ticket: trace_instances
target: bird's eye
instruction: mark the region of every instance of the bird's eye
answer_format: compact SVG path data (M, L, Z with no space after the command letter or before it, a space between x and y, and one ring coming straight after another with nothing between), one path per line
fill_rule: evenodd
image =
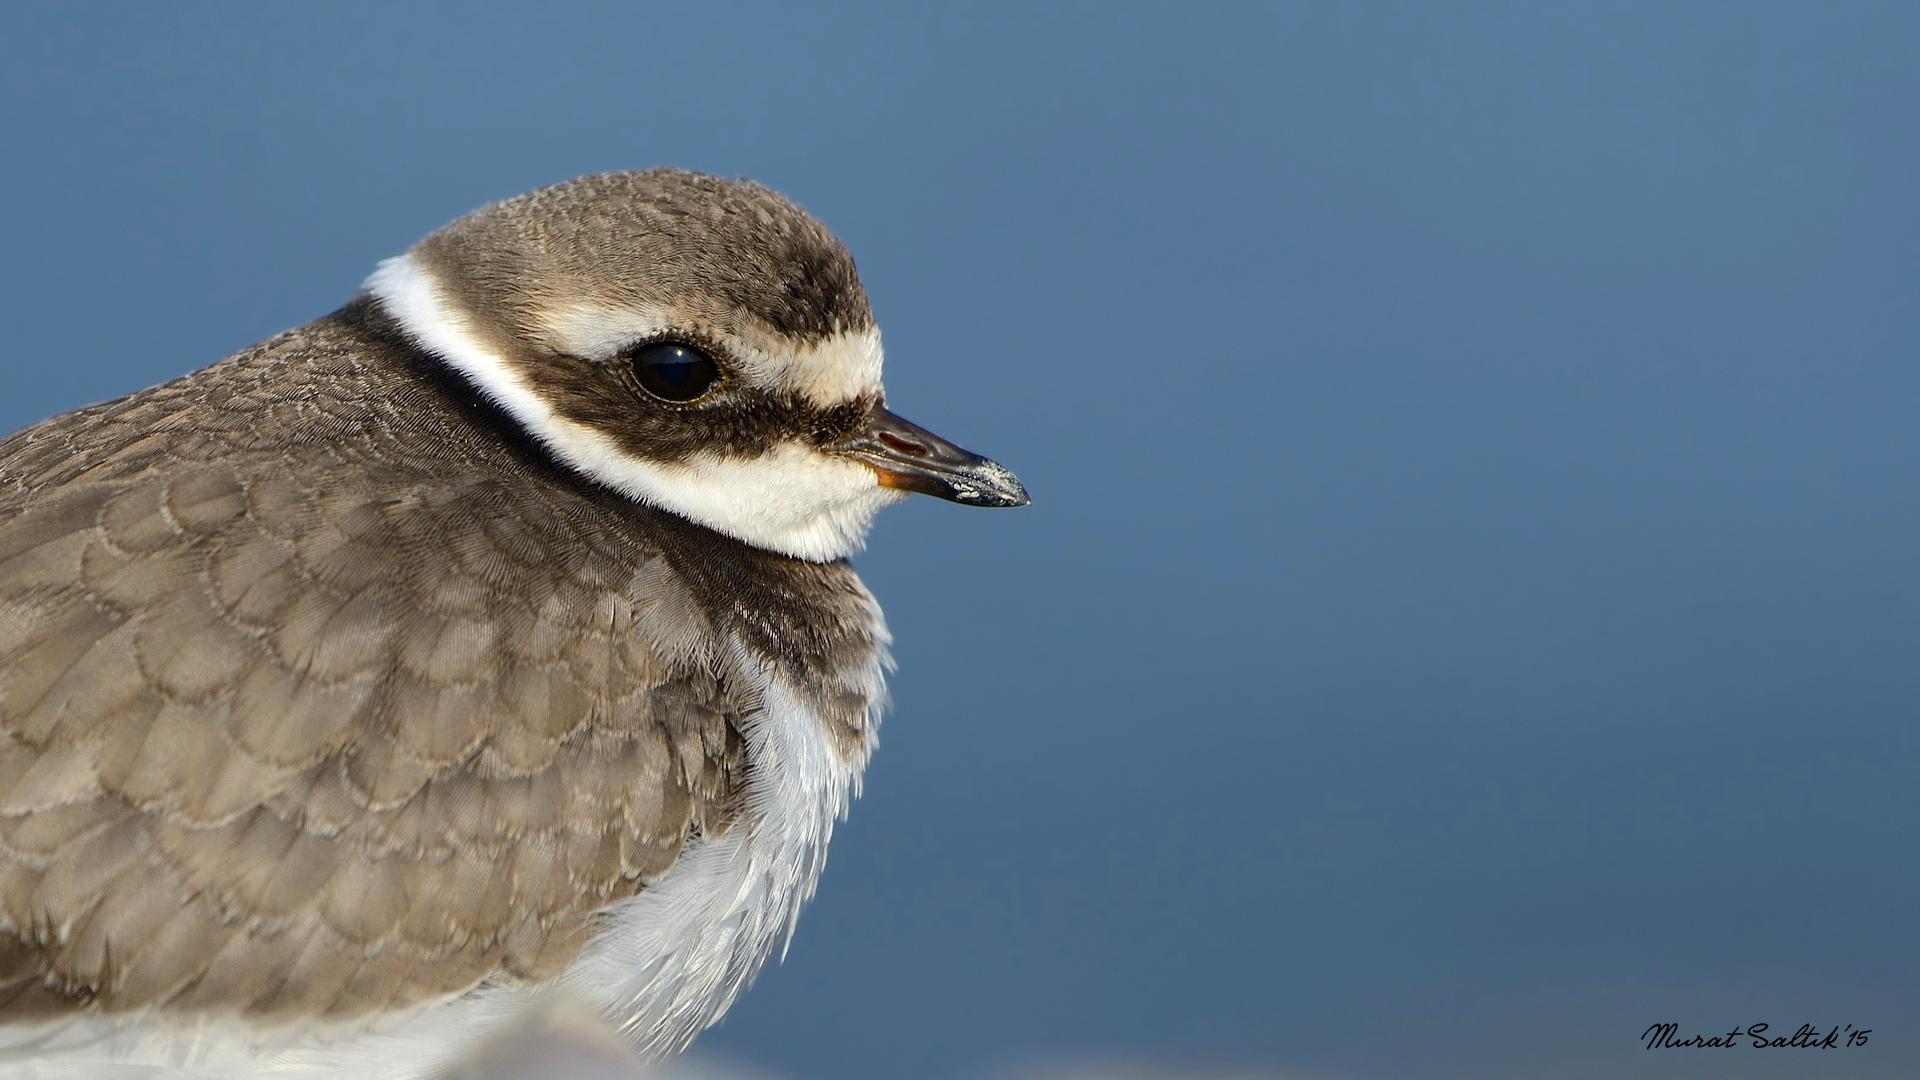
M632 369L640 385L649 393L668 402L685 403L695 401L708 392L719 378L719 367L709 355L697 348L683 343L664 341L641 346L631 354Z

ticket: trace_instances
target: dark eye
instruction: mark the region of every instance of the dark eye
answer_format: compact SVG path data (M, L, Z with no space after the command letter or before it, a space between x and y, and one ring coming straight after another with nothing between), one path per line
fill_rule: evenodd
M630 355L634 373L641 386L653 395L669 402L686 403L700 398L714 385L719 376L719 368L710 356L693 346L676 342L656 342L639 347Z

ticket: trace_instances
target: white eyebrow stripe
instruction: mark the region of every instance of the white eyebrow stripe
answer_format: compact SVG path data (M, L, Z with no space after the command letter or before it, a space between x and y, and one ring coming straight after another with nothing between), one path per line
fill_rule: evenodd
M877 327L860 331L842 331L826 338L810 348L771 358L770 365L780 386L797 391L823 407L837 405L880 390L884 355Z
M572 305L549 314L545 319L561 347L569 353L598 360L610 359L636 343L661 336L673 327L673 318L663 309L638 306L622 312L583 305Z
M744 370L739 372L749 385L775 391L797 392L821 407L833 407L880 391L884 354L877 328L841 332L802 348L757 347L745 341L734 341L735 358ZM675 321L665 309L642 307L619 311L588 305L573 305L550 313L545 321L562 349L575 355L607 360L637 342L671 334Z

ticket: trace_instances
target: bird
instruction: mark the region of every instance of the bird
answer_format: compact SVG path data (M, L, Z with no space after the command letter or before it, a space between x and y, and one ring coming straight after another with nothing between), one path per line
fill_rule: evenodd
M877 325L849 250L800 206L758 183L663 168L580 177L477 209L381 263L342 308L168 383L47 419L0 439L0 1077L425 1077L455 1075L490 1038L544 1009L593 1016L643 1060L674 1055L723 1014L790 937L874 748L892 662L882 611L850 565L878 511L916 491L970 507L1027 505L1013 473L888 411Z

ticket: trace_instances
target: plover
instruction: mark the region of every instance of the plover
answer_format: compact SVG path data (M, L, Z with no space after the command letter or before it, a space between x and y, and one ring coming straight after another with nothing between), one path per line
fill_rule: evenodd
M452 1067L493 1028L557 1000L606 1017L643 1056L671 1054L719 1017L791 933L875 741L889 641L878 606L848 564L878 509L914 491L980 507L1028 502L1013 474L894 415L883 406L880 339L852 258L818 221L767 188L670 169L584 177L479 209L382 264L343 309L172 382L40 423L0 440L0 1075L122 1076L429 1077Z

